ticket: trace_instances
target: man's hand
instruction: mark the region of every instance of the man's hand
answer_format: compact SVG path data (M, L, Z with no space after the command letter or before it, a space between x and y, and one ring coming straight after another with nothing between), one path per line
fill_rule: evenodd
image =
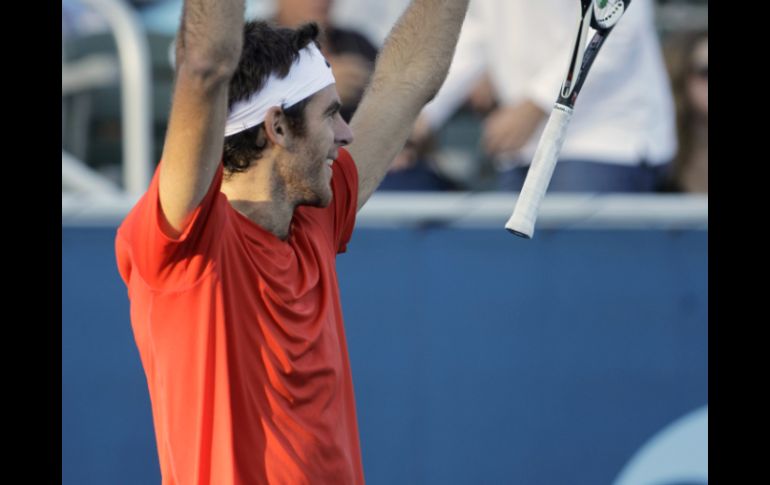
M328 55L327 59L331 65L332 70L336 81L336 89L344 106L354 106L360 99L373 71L373 64L360 55L352 54L341 54L339 55Z
M486 114L493 110L497 105L497 99L495 90L493 86L488 72L485 72L483 76L476 82L468 97L467 101L471 108L478 113Z
M433 148L434 142L434 135L430 126L427 120L424 116L420 115L415 122L410 136L405 145L390 165L389 172L396 172L414 167L418 159L423 156Z
M517 105L501 107L490 114L484 123L481 144L484 151L491 156L503 153L515 152L521 149L534 133L546 114L535 104L527 100Z
M403 148L396 156L389 167L389 173L397 172L412 168L415 166L418 158L417 150L413 144L408 141Z

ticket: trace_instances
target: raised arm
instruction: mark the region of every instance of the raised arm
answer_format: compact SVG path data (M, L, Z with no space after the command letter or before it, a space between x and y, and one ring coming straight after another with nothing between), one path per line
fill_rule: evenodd
M424 105L437 93L447 75L469 0L413 0L391 31L379 56L371 82L351 122L355 141L348 147L359 171L358 210L362 207L380 183L393 159L403 146L411 131L414 121Z
M228 84L238 64L243 42L244 0L185 0L181 24L177 39L175 84L171 112L162 156L159 185L161 207L167 223L163 230L171 236L177 236L182 232L192 213L208 191L222 154L227 107Z

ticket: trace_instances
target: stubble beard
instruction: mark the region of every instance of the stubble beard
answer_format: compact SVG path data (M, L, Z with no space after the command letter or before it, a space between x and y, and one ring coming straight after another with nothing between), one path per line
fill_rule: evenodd
M331 182L326 172L326 154L307 146L307 144L296 143L286 149L294 159L286 164L278 165L278 179L282 181L285 193L289 198L294 206L328 207L332 199Z

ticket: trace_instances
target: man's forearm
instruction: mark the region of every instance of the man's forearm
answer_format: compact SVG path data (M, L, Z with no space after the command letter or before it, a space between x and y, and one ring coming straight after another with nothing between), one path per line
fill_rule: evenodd
M181 24L177 39L177 53L174 92L160 168L159 183L159 198L164 217L163 230L171 237L179 236L209 189L222 155L229 83L238 65L243 44L244 0L185 0Z
M177 36L176 63L177 68L184 67L214 75L232 73L237 66L243 44L244 0L185 0L180 28Z
M363 206L384 177L389 165L403 146L421 109L437 93L447 74L468 5L468 0L413 0L390 33L378 59L371 83L350 124L357 139L350 145L349 150L357 164L359 175L359 187L358 208Z
M421 98L422 105L430 100L436 93L446 77L468 5L468 0L413 0L391 31L379 56L372 83L374 89L379 85L396 85L405 87L404 91Z

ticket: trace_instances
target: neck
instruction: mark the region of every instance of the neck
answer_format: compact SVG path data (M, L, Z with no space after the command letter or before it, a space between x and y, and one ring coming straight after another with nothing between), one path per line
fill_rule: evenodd
M224 179L221 190L227 197L234 209L262 228L284 241L288 239L290 227L296 204L289 200L276 179L274 169L276 160L266 158L259 160L246 171L241 173L235 173Z

